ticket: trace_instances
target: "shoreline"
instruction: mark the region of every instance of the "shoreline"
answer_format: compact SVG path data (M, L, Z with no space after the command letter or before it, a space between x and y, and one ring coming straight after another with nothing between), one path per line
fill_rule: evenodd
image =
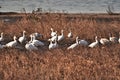
M17 21L17 20L21 20L23 17L30 17L34 18L37 17L35 18L40 17L46 17L44 16L49 17L50 15L55 17L56 16L60 16L58 17L63 16L65 17L63 18L70 19L79 19L80 18L84 20L85 19L89 19L87 20L92 19L93 19L97 21L104 21L108 22L112 20L113 19L119 21L120 21L120 14L116 14L112 15L105 13L47 13L49 12L45 13L25 13L11 12L0 12L0 20L2 20L6 22L12 22L13 23Z
M109 13L105 12L107 13L70 13L64 12L66 13L62 12L58 13L60 12L39 12L36 14L44 14L48 13L53 14L80 14L93 15L93 14L98 15L120 15L120 13L107 14ZM8 15L21 14L34 14L32 12L30 13L25 13L13 12L0 12L0 15Z

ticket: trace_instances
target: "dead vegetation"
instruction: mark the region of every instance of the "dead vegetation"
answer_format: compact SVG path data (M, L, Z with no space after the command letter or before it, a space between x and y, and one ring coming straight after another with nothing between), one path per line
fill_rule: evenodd
M52 50L48 50L48 49L36 51L37 52L22 51L15 49L4 49L0 50L0 79L3 80L9 80L7 79L16 80L18 79L23 80L119 80L120 78L120 45L118 44L113 44L110 46L106 46L104 47L102 46L95 48L92 49L80 46L73 50L68 51L66 48L60 48ZM44 35L44 39L48 39L50 36L50 28L52 27L60 33L60 30L63 29L65 30L64 34L67 35L67 34L70 28L71 29L74 35L73 40L77 36L78 36L82 39L86 39L90 42L94 41L94 37L97 35L98 36L106 37L108 38L109 33L111 33L115 36L119 37L118 32L119 34L120 28L120 20L119 15L109 16L111 15L99 14L90 15L88 14L75 14L77 15L71 14L51 14L48 13L44 14L30 14L26 15L21 19L13 23L9 23L2 21L0 23L0 32L4 32L5 33L5 37L11 39L14 34L18 37L20 36L22 31L26 30L28 35L32 33L33 32L38 32L43 34ZM67 39L66 41L63 42L67 42Z

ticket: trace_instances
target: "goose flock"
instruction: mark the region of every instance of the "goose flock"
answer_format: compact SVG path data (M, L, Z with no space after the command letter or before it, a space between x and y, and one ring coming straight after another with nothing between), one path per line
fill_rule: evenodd
M58 31L54 31L54 30L55 29L51 28L50 38L45 41L49 42L50 43L46 45L46 43L38 39L39 38L43 38L43 34L37 33L37 32L30 34L30 40L28 41L26 33L26 31L23 31L22 37L21 35L18 39L16 36L13 36L13 40L9 42L3 44L2 42L5 42L5 40L3 32L1 33L0 40L0 49L7 48L5 47L10 48L15 48L24 49L29 51L38 50L41 48L39 47L46 47L50 50L52 49L59 48L60 44L58 44L66 38L68 38L68 40L73 39L73 35L71 29L66 37L64 34L64 29L63 31L62 29L60 34L58 34ZM67 43L67 47L66 49L68 50L73 49L80 45L81 46L92 48L99 46L100 44L103 45L108 45L112 43L120 43L120 38L114 37L110 34L109 35L109 39L105 38L100 38L98 41L98 36L95 36L95 41L94 41L91 43L89 43L89 41L83 39L79 39L78 35L77 37L76 35L75 43L71 43L68 45ZM120 36L120 33L119 34Z

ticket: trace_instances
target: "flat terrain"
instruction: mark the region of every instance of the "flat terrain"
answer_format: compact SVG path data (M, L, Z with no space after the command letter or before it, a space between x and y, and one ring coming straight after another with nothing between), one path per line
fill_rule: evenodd
M22 50L10 48L1 49L0 52L0 80L120 80L120 44L112 44L108 46L105 46L101 45L97 47L91 49L91 48L79 46L72 50L67 50L67 47L71 44L75 42L76 35L77 37L78 35L80 39L85 39L90 43L95 41L95 36L98 36L98 38L105 37L105 38L109 38L109 33L111 33L113 37L114 36L119 38L120 26L120 15L97 14L63 14L55 13L27 14L16 14L10 13L12 14L1 14L0 17L0 32L4 32L5 42L2 44L4 44L12 40L12 39L15 34L18 38L22 35L22 31L25 30L27 33L28 41L29 39L29 35L34 32L38 32L44 35L44 39L38 39L46 42L46 46L41 48L40 47L38 51L33 51L31 52L24 49ZM50 36L50 30L51 26L54 30L57 30L59 35L62 29L64 30L65 40L62 41L58 44L61 45L57 49L49 50L47 45L50 44L46 41ZM73 38L68 40L67 35L70 29L73 33Z

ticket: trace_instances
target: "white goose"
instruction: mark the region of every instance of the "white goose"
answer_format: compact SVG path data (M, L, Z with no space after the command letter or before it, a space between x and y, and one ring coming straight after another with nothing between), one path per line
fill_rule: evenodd
M95 38L95 42L94 42L89 45L88 46L88 47L93 48L99 45L99 40L98 42L97 35Z
M26 49L30 51L34 50L38 50L38 49L32 42L33 38L32 35L30 35L31 39L25 46Z
M73 44L67 48L67 50L72 49L79 45L78 36L76 38L76 43Z
M30 35L30 41L27 43L32 43L33 39L33 35Z
M119 37L118 41L120 44L120 31L119 33Z
M49 46L49 50L53 49L58 47L57 41L55 40L54 44L51 40Z
M73 36L72 31L71 33L71 29L67 36L68 38L72 38Z
M17 45L17 37L15 36L13 37L14 41L12 41L6 44L5 46L8 47L16 47Z
M4 41L3 34L3 32L1 33L0 42L3 41Z
M107 45L111 42L106 38L101 38L100 41L101 44L103 45Z
M57 33L57 31L55 31L54 33L53 28L51 28L51 37L55 36Z
M117 37L113 37L111 33L110 32L109 37L110 42L114 43L118 43L118 38Z
M64 39L63 29L62 31L61 29L61 35L58 36L58 40L56 41L60 41Z
M32 43L27 43L25 46L26 49L30 51L37 50L39 49Z
M49 39L48 40L48 41L52 41L53 42L58 39L57 33L56 35L52 37Z
M36 46L43 46L46 45L42 42L36 39L34 35L32 35L33 38L32 43Z
M83 46L88 46L88 42L85 40L81 40L80 39L79 44Z
M25 35L26 31L23 31L23 35L17 40L21 43L24 43L26 40L26 36Z

